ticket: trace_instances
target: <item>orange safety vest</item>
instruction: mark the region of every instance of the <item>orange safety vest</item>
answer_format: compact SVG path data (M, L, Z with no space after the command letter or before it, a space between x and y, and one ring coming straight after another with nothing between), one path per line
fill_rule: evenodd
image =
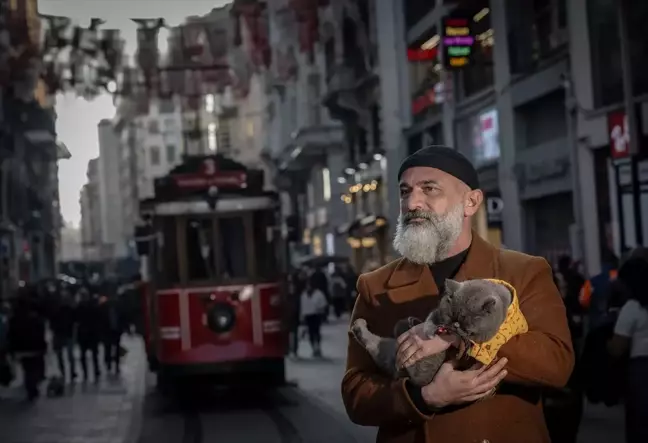
M584 308L589 308L593 291L591 280L587 280L582 287L580 291L579 298L580 305ZM608 275L611 282L617 278L618 271L614 269L609 271Z

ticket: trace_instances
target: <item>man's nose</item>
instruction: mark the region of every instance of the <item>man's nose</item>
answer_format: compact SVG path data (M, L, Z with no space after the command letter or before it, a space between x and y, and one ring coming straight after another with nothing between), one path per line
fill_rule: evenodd
M419 192L413 191L407 198L404 206L406 207L408 211L411 211L424 209L425 205L425 201L423 197Z

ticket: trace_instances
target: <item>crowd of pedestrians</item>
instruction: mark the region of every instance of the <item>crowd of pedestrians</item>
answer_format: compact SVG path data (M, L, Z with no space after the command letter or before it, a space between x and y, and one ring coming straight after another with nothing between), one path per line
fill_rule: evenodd
M123 332L130 333L137 329L137 304L138 296L135 288L115 285L81 284L71 285L57 279L39 285L28 285L21 287L11 301L3 304L0 313L0 385L8 386L16 377L16 368L21 367L27 398L34 401L39 395L42 382L49 376L49 383L67 384L79 379L78 361L83 382L93 381L98 383L103 373L120 375L120 361L126 351L120 344ZM58 374L46 374L50 356L55 358ZM100 353L103 358L103 368L100 362Z
M290 332L290 354L294 357L299 357L300 340L307 338L310 345L313 357L322 357L321 334L321 326L332 317L339 318L344 314L352 309L355 298L355 287L357 276L347 263L316 266L302 266L288 276L288 294L290 305L288 312L288 325Z
M648 442L648 429L643 421L648 417L648 383L645 376L648 371L648 296L643 278L648 274L648 249L636 248L620 261L613 257L607 260L600 273L586 280L579 269L579 265L566 256L561 258L554 272L555 280L563 296L567 311L569 324L577 357L575 369L565 389L547 394L545 398L545 415L553 443L576 443L585 400L610 407L623 404L626 417L626 442L631 443Z

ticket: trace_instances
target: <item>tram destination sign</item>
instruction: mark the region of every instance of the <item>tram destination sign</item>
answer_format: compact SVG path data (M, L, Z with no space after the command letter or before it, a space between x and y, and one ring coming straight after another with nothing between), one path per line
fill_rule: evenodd
M246 173L239 171L219 171L216 175L190 174L174 175L173 178L175 185L181 189L190 190L207 189L211 187L232 189L233 188L237 188L241 189L246 187Z
M178 170L172 172L170 176L175 186L182 190L188 191L205 190L213 187L225 189L243 189L247 187L247 171L243 166L236 168L237 164L230 162L227 169L223 169L223 160L217 157L207 157L199 160L195 159Z
M472 19L461 15L451 15L443 18L442 23L443 27L442 40L444 60L444 64L447 69L460 69L470 65L475 39L472 28Z

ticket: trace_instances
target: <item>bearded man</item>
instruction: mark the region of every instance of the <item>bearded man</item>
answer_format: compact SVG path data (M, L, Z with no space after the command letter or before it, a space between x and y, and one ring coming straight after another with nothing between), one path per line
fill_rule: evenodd
M455 370L451 363L444 364L430 384L422 388L415 386L407 380L393 380L381 373L369 355L353 338L349 340L346 371L342 383L343 400L350 419L356 424L379 427L377 441L383 443L550 443L540 402L543 387L559 388L565 385L573 369L574 355L563 302L553 280L551 268L544 259L492 246L471 230L471 220L483 202L483 193L479 189L477 172L468 159L453 149L445 147L427 147L405 159L399 170L401 208L393 246L403 257L373 272L361 275L357 283L358 295L352 318L365 318L372 333L390 337L397 321L409 317L422 318L437 306L446 278L462 280L482 278L504 279L516 288L521 310L528 323L528 332L513 337L500 348L497 361L488 367L476 367L463 371ZM448 348L451 344L440 338L426 338L418 326L399 337L398 363L405 367L418 359Z

